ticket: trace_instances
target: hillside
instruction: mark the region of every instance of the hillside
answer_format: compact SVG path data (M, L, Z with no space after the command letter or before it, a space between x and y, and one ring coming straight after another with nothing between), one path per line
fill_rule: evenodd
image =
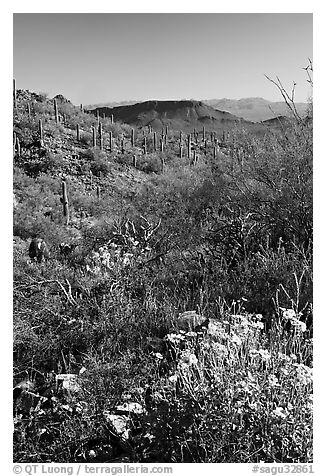
M216 131L219 133L223 130L231 130L237 123L246 126L251 124L236 116L227 112L217 110L199 101L190 100L192 101L148 101L131 105L114 107L115 108L102 107L96 108L89 111L95 115L98 113L102 116L110 117L112 114L116 120L132 125L140 126L151 126L158 131L167 126L173 130L181 130L188 133L195 129L200 131L204 125L207 131Z
M14 462L20 463L259 463L289 462L306 464L312 460L312 142L312 117L300 122L290 121L285 130L260 124L264 134L255 134L255 127L221 112L197 102L148 103L121 108L120 120L87 113L59 94L54 98L14 88L13 129L13 379ZM198 132L179 128L199 123ZM138 120L138 125L121 121L128 107L126 119ZM153 124L166 126L158 135Z
M288 106L283 102L273 102L260 98L246 98L235 100L225 98L221 99L217 99L203 100L204 103L219 110L226 111L232 114L243 118L248 121L258 122L267 120L277 116L289 116L290 112ZM307 103L296 103L296 107L300 115L304 115L307 109Z

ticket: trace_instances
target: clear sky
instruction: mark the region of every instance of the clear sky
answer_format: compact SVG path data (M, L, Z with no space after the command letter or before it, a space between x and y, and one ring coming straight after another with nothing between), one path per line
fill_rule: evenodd
M312 14L302 13L258 13L212 14L170 13L103 13L99 14L85 13L15 13L13 26L14 42L14 75L18 88L29 89L35 92L47 92L50 97L61 93L75 104L89 104L128 100L139 100L198 99L260 97L274 101L282 100L279 92L264 76L279 77L287 89L291 90L294 80L296 84L296 101L306 101L309 95L309 88L303 68L308 65L308 58L312 58Z

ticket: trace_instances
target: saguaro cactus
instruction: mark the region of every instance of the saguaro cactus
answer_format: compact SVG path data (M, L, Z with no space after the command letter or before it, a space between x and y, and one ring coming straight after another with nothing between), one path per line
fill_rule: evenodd
M114 116L115 115L111 114L111 122L113 125L114 121Z
M183 146L184 145L180 144L179 153L180 158L182 158L183 154Z
M133 165L136 169L137 163L137 159L136 155L133 155Z
M96 130L94 126L92 126L92 146L95 147L96 147Z
M161 152L164 152L164 140L165 139L161 138L160 143L160 148Z
M67 185L65 180L66 179L62 180L62 199L61 199L63 206L63 214L66 219L66 225L70 224L69 223L69 207L67 189Z
M143 147L143 151L146 156L147 153L147 144L146 137L144 137Z
M187 156L190 160L191 152L191 136L189 133L187 143Z
M193 151L193 165L195 166L197 162L197 156L195 148Z
M80 108L81 112L84 112L83 105L84 104L80 104Z
M131 133L131 146L134 147L135 143L135 135L134 128L132 128Z
M99 185L98 185L96 189L97 199L100 200L101 196L101 189Z
M122 135L121 142L121 152L124 153L125 152L124 145L124 135Z
M40 143L42 147L43 145L43 128L42 121L43 120L39 119L39 127Z
M13 79L13 96L14 108L18 107L17 106L16 88L16 81L17 80Z
M103 124L99 123L99 128L98 126L99 134L99 140L100 150L103 150L103 140L102 125Z
M17 156L20 157L21 153L21 147L20 142L18 136L16 142Z
M57 102L55 98L54 101L54 106L55 122L57 123L59 122L58 117L58 113Z
M109 151L112 152L112 141L113 143L112 136L112 131L109 131Z
M203 126L202 135L203 137L203 141L205 141L205 126Z
M31 106L29 102L27 104L27 110L29 119L31 119Z
M153 134L153 148L155 152L157 149L157 134L155 131Z
M80 128L78 123L76 126L76 132L77 140L79 143L80 139Z
M216 156L216 147L214 147L213 150L213 157L215 160Z

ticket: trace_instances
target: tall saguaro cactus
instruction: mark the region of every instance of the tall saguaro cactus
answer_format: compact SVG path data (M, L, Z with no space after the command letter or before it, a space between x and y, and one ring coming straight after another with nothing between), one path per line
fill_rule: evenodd
M153 137L153 146L155 152L157 149L157 134L154 130Z
M144 137L143 148L144 155L148 154L147 153L147 144L146 137Z
M102 125L100 122L98 127L99 135L99 140L100 150L103 150L103 140Z
M95 126L92 126L92 146L95 147L96 147L96 131Z
M20 157L21 153L21 147L20 142L18 136L17 139L16 144L17 152L17 156Z
M197 162L197 158L196 151L194 148L193 153L193 165L195 166Z
M191 136L189 133L187 143L187 156L189 160L191 156Z
M58 116L58 112L57 103L56 99L54 99L54 106L55 122L58 123L59 121Z
M112 142L113 144L112 135L112 131L109 131L109 151L112 152Z
M115 123L114 122L114 116L115 115L111 114L111 124Z
M43 146L43 126L42 121L43 120L39 119L39 129L40 141L40 145Z
M203 126L202 134L203 138L202 136L203 143L205 140L205 126Z
M135 143L135 133L134 128L132 128L131 133L131 146L134 147Z
M180 143L179 154L180 158L184 157L183 156L183 147L182 143Z
M67 184L64 178L62 181L62 199L61 199L63 206L63 214L66 219L66 225L70 224L69 223L69 207L67 189Z
M78 123L76 126L76 134L77 140L79 143L80 139L80 127Z
M29 121L31 118L31 106L29 101L27 104L27 109Z

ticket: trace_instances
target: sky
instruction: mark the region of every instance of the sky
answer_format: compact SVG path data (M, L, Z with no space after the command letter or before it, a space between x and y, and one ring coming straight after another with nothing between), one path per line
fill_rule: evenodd
M304 13L238 13L231 14L213 13L99 13L13 13L13 72L18 88L48 93L50 97L61 93L75 104L90 104L128 100L141 100L198 99L260 97L274 101L283 100L277 88L265 78L265 74L274 79L278 76L289 91L296 81L296 101L306 101L309 96L309 88L303 68L308 65L308 58L312 58L312 14Z

